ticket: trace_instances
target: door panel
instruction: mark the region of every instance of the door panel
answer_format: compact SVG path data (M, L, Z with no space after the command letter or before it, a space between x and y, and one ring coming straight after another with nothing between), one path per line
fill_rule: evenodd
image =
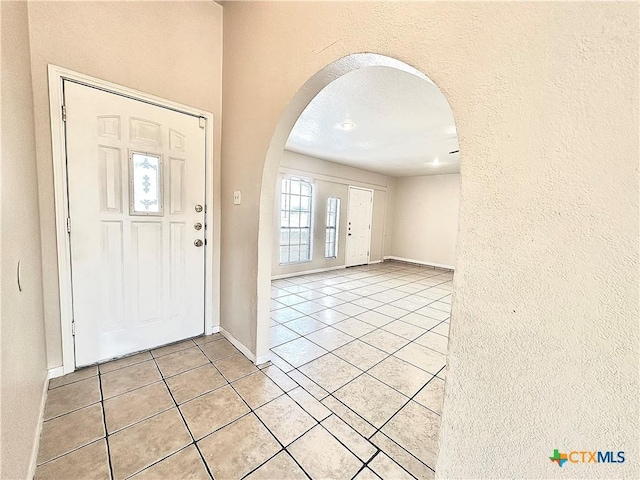
M373 191L353 187L349 187L349 197L347 231L346 254L345 263L347 267L357 265L368 264L370 251L371 225L373 195Z
M204 333L204 246L196 247L193 241L204 238L204 230L195 230L194 223L205 224L205 211L195 211L195 205L205 205L205 133L198 118L65 80L64 91L67 117L66 130L71 252L75 333L76 366L83 366Z

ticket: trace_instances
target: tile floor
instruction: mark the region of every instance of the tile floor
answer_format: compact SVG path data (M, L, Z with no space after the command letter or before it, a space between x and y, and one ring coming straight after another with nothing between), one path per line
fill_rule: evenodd
M451 272L393 262L273 281L272 293L271 361L257 368L219 334L196 338L85 369L50 381L35 479L183 479L376 479L433 478L441 407L451 299Z

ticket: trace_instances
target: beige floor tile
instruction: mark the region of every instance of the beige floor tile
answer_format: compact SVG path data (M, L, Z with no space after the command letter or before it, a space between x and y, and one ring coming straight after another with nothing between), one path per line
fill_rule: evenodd
M225 357L239 352L229 341L223 338L223 339L208 343L200 345L200 348L212 362Z
M278 325L270 327L270 342L269 344L271 348L282 344L300 337L300 335L281 324L276 324Z
M187 446L192 440L177 409L173 408L141 422L117 432L109 437L109 447L114 479L122 479L140 471L147 467Z
M344 303L333 308L339 312L347 315L351 317L364 313L366 309L357 305L350 303Z
M338 479L351 478L359 471L363 464L360 460L342 445L320 425L318 425L294 442L288 449L289 453L293 456L307 473L314 479Z
M393 353L409 343L409 341L403 338L383 330L377 330L362 337L361 340L366 343L388 353Z
M275 382L280 388L286 392L290 391L299 385L278 367L275 365L271 365L261 370Z
M176 402L180 404L227 384L224 378L213 365L207 364L174 376L165 380Z
M322 403L347 424L365 438L371 437L375 433L376 428L334 397L331 396L324 399Z
M49 389L52 389L94 376L96 376L98 372L97 366L93 366L89 367L83 368L72 373L59 377L51 379L49 383Z
M361 321L354 318L349 318L341 322L336 323L333 327L347 334L357 338L367 334L375 330L375 327L367 323Z
M101 439L61 457L37 467L34 478L36 480L110 480L110 470L105 439Z
M150 352L146 351L138 354L128 356L104 363L100 364L99 367L100 373L103 374L122 368L153 359L153 358Z
M326 308L322 305L312 301L307 301L302 303L294 305L292 308L298 311L303 313L305 315L309 315L320 311Z
M307 412L318 421L322 421L324 418L328 417L331 413L323 404L301 387L299 387L289 392L289 396Z
M441 321L448 319L451 313L427 306L427 307L422 308L416 312L421 315Z
M198 445L205 459L214 478L219 479L240 479L274 455L281 449L280 445L253 413L249 414L199 441Z
M410 398L434 376L394 356L390 356L367 372L370 375L399 391Z
M378 327L382 327L394 321L394 318L390 317L379 312L374 311L370 310L354 317L359 320L374 326Z
M406 316L409 312L409 311L396 307L389 305L385 305L375 308L374 310L381 313L396 319Z
M376 427L379 428L408 401L408 398L389 387L367 374L363 374L333 394L335 397Z
M429 307L437 309L447 313L450 314L451 310L451 305L450 303L446 303L442 301L437 301L430 304L429 303Z
M294 369L296 367L294 367L279 356L273 352L270 352L269 358L272 364L276 366L281 370L286 373L287 373Z
M333 309L327 309L313 314L312 313L311 317L328 325L332 325L339 322L349 318L349 316L343 313L337 311Z
M441 368L445 366L446 357L445 355L415 343L412 343L404 347L394 354L397 357L435 375Z
M152 360L125 367L99 376L102 384L102 393L104 399L119 395L126 392L155 382L161 380L161 375L154 361Z
M298 318L303 317L305 314L301 312L290 307L285 307L271 312L270 317L279 323L286 322Z
M164 479L205 480L211 480L203 461L195 446L191 445L186 448L172 455L144 470L130 478L137 480L159 480Z
M307 296L310 300L314 300L317 303L327 308L332 308L339 305L346 303L345 301L332 296L325 296L321 293L313 291L315 292L310 292ZM316 298L310 298L314 296Z
M428 330L438 325L440 321L421 315L417 313L411 313L399 319L406 323L423 329L424 330Z
M430 467L435 469L435 463L437 458L438 448L437 443L440 426L440 416L432 412L418 403L411 401L404 407L382 428L382 432L410 453Z
M152 354L154 358L158 358L162 356L174 353L185 349L194 347L195 343L190 339L182 341L151 350L151 354Z
M394 334L411 341L417 338L427 331L423 328L412 325L401 320L395 320L381 328L386 331Z
M214 362L215 366L229 382L233 381L254 372L258 371L257 367L241 353L238 353L222 358Z
M298 367L327 353L327 351L306 339L304 338L299 338L274 348L271 350L294 367Z
M344 445L361 460L366 463L377 451L376 447L348 425L335 415L332 415L320 423Z
M331 351L344 345L354 340L351 336L332 327L326 327L305 336L307 339L327 350Z
M205 364L209 363L209 360L198 347L184 349L155 359L161 374L166 378L184 372Z
M439 324L431 330L433 332L440 335L447 337L449 336L450 324L446 322L444 322Z
M444 380L437 377L434 377L414 398L415 401L428 408L437 414L441 414L443 401L444 389Z
M416 478L423 479L431 479L435 478L435 474L433 470L398 445L381 432L378 432L371 438L371 442L387 455L409 472Z
M436 351L443 354L447 354L448 348L448 338L438 334L431 332L427 332L421 336L414 341L420 345L421 345Z
M314 426L317 422L294 401L289 396L282 396L255 410L256 414L283 445L288 445Z
M306 335L308 334L326 327L326 324L307 316L284 323L284 325L289 329L295 332L300 335Z
M299 368L300 371L330 393L331 393L349 382L362 373L362 371L336 356L332 354L327 354Z
M217 332L209 335L204 335L197 337L193 338L194 343L198 345L203 345L212 341L214 341L219 340L224 338L221 333Z
M387 357L389 354L360 340L357 340L348 344L333 351L333 354L339 357L362 370L367 370ZM373 332L371 336L377 332Z
M406 480L412 480L413 476L411 475L384 453L380 452L376 456L368 465L371 469L383 479Z
M282 451L276 455L245 478L245 480L305 480L308 478L301 468L295 462L286 451Z
M44 422L40 439L37 463L41 464L104 437L105 433L101 404L95 404L48 421Z
M225 386L187 402L183 404L179 407L184 417L191 432L196 440L201 438L219 428L230 423L250 411L244 402L236 392L229 386Z
M381 306L384 305L383 303L369 298L361 298L353 301L352 303L361 307L372 310Z
M236 391L253 410L276 398L284 393L269 377L260 371L258 371L232 383L233 387Z
M349 292L341 292L333 295L335 297L346 302L351 302L360 298L361 298L361 296L357 294Z
M366 467L360 471L354 478L353 480L378 480L381 478L380 477L367 467Z
M104 408L107 431L111 433L143 420L163 411L171 408L175 405L164 382L161 381L126 393L125 394L107 399L104 403Z
M302 303L307 301L308 300L300 296L294 294L290 294L290 295L283 296L278 298L278 302L279 302L287 306L292 306L297 304Z
M320 386L308 377L297 370L292 370L288 375L317 400L321 400L330 394L325 389Z
M44 414L44 420L48 420L100 401L101 397L99 380L97 376L67 384L48 391Z

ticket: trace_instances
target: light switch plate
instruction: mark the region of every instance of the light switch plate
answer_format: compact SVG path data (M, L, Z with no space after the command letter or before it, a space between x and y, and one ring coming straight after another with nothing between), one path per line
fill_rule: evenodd
M234 195L233 199L234 205L240 205L241 203L241 191L234 191Z

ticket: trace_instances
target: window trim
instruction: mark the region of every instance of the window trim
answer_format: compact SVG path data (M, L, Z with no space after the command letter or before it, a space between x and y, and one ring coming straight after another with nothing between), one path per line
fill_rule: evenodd
M324 259L337 259L339 252L339 228L340 218L341 198L337 197L327 197L327 203L325 225ZM327 234L329 231L333 231L333 242L327 240ZM327 255L327 247L333 244L333 255ZM334 217L334 226L330 226L330 217L333 213ZM335 211L331 211L331 204L333 200L335 203Z
M283 176L280 181L280 190L279 188L280 201L279 205L280 217L278 249L279 265L285 266L313 262L313 247L314 213L314 207L315 185L313 180L297 176ZM290 201L292 195L290 192L286 193L283 191L284 181L296 181L301 183L307 183L310 187L310 195L292 194L301 198L309 198L309 220L308 227L283 227L282 222L283 212L291 212L290 205L285 210L283 207L283 197L285 194ZM282 247L288 247L288 258L291 259L290 250L292 246L297 246L290 243L282 245L282 232L283 228L288 229L290 233L294 229L304 230L309 229L309 251L308 258L284 262L282 260ZM305 244L297 243L298 247Z

